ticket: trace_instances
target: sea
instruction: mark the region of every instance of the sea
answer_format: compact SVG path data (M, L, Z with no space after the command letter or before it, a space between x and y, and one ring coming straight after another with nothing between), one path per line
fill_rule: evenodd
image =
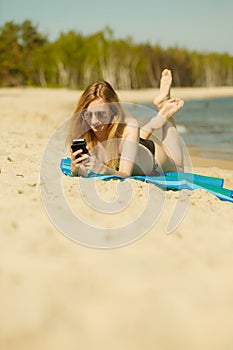
M176 114L175 118L178 130L189 151L196 151L198 156L206 158L225 159L233 161L233 97L227 97L225 98L199 99L197 100L185 100L185 106ZM141 125L147 121L155 109L153 104L140 103L138 109L138 110L135 114Z

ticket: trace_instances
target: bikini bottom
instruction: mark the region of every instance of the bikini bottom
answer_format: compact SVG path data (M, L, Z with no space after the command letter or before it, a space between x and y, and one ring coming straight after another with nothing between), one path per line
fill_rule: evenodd
M152 154L154 162L152 171L151 172L149 175L152 176L156 176L160 175L160 174L157 169L158 168L158 164L155 160L155 145L153 141L148 139L139 138L139 143L146 147Z
M154 157L155 155L155 145L153 141L148 139L144 139L140 137L139 139L139 143L146 147L152 154Z

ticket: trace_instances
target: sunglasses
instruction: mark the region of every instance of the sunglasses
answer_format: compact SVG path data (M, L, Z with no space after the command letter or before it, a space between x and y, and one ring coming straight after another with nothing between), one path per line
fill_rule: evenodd
M92 119L93 115L95 115L98 120L103 120L108 117L108 115L106 111L97 111L93 112L89 111L85 110L87 111L83 111L82 116L83 119L88 121Z

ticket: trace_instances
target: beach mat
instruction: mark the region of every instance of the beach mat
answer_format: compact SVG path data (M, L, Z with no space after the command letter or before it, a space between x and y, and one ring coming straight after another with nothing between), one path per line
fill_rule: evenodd
M118 179L122 181L129 179L133 179L153 184L163 189L168 190L180 190L184 189L189 190L204 189L213 194L220 199L226 201L233 202L233 190L228 189L223 187L224 183L224 179L196 174L179 172L168 172L161 176L133 176L126 178L121 177L116 175L103 175L90 172L86 179L90 179L97 178L101 180L105 180ZM71 158L64 158L66 159L61 159L60 166L62 172L67 176L72 177L71 168Z

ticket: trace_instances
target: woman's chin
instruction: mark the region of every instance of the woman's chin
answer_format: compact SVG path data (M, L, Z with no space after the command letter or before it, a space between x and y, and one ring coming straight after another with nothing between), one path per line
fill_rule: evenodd
M104 129L104 125L100 125L98 126L92 127L92 129L94 132L98 132L103 130Z

